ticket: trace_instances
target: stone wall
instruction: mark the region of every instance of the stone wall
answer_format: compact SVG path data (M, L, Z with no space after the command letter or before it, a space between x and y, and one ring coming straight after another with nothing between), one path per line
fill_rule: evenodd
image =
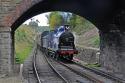
M99 57L98 52L99 54L99 49L93 48L82 47L84 48L80 47L78 47L79 54L76 56L75 57L85 62L90 63L95 63L99 61Z
M0 31L0 74L8 74L12 73L12 71L13 65L12 65L14 61L12 61L14 57L12 57L12 44L11 33L10 28L5 27L7 28L2 28L1 26Z
M112 31L106 33L100 32L101 44L100 48L101 50L100 62L102 66L103 66L108 70L110 70L115 73L121 73L125 75L125 71L124 73L125 67L125 32L115 31L116 30Z
M2 25L3 27L2 22L3 24L3 19L2 21L3 17L5 17L8 13L9 15L9 12L13 10L16 4L15 5L14 0L0 0L0 27Z

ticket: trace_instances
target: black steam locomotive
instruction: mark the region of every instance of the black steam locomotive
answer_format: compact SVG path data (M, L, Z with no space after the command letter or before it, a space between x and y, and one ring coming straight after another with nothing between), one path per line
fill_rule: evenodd
M65 58L69 60L72 60L74 55L74 54L78 54L78 52L75 47L74 41L74 37L72 33L73 32L71 32L67 29L69 29L69 26L67 25L63 26L61 26L57 28L53 31L46 31L41 34L41 47L44 52L45 52L49 55L57 59Z

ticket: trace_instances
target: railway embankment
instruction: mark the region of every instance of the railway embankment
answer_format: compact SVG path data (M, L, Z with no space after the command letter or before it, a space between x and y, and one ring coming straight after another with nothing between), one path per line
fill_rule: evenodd
M99 63L99 49L97 48L86 47L82 47L77 45L77 48L79 52L78 55L75 56L76 58L81 60L89 64L98 63Z
M123 74L121 73L114 72L111 70L109 70L104 67L100 65L99 61L100 59L99 60L100 54L100 50L96 48L86 47L82 47L77 45L77 48L79 52L79 54L75 56L76 61L78 58L78 63L80 59L81 62L79 62L83 64L82 65L92 68L93 68L93 67L105 72L106 72L112 75L113 76L119 77L121 79L125 80L125 78Z

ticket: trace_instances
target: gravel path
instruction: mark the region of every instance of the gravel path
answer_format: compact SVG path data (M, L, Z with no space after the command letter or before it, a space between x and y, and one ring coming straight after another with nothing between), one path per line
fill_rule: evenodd
M33 53L35 51L32 51L32 52L27 60L24 62L23 67L23 79L24 83L37 83L36 80L36 79L33 72L33 64L32 66ZM34 47L34 49L35 49L35 48Z
M20 77L18 76L14 76L14 77L2 78L0 78L0 83L23 83Z

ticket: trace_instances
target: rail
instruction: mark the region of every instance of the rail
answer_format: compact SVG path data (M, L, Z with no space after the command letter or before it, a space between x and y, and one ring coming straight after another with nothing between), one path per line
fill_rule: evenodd
M33 57L33 70L35 74L36 78L38 82L38 83L42 83L40 79L36 65L36 57L37 51L37 47L36 45L34 50L33 54L34 52Z
M94 82L95 83L104 83L104 82L90 75L86 73L82 73L76 70L62 62L58 62L69 69L74 72L83 77L85 77Z
M45 54L44 56L46 60L49 65L53 70L64 82L65 83L69 83L71 82L67 82L69 81L65 79L54 67L51 63L46 56Z
M74 61L73 61L75 64L79 66L84 68L85 69L89 70L97 74L105 77L113 80L119 83L125 83L125 80L122 79L112 75L101 70L94 68L90 68L85 66L81 64L80 65L80 61L79 63Z

